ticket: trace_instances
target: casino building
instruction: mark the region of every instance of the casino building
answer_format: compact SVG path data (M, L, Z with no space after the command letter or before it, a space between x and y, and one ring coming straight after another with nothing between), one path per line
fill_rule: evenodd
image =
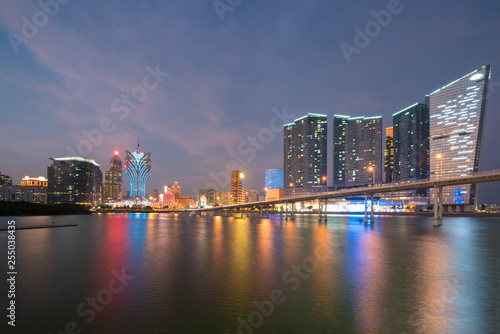
M139 143L139 141L136 150L132 152L126 150L125 167L125 172L130 182L130 198L146 198L146 183L151 175L151 164L150 153L143 153Z

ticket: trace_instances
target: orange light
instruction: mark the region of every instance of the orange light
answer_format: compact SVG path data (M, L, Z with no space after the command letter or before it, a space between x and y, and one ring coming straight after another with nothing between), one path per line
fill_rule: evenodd
M439 155L435 156L439 159L442 157L441 154L437 154Z

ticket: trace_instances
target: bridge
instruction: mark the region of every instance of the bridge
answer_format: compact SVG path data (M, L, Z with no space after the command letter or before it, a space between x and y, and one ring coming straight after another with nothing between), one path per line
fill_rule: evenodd
M288 208L288 204L292 204L290 213L293 217L293 204L297 202L310 201L318 201L318 221L326 220L326 204L328 199L361 196L365 196L365 215L364 222L368 223L368 216L370 213L370 221L373 222L373 205L368 203L368 197L371 197L371 203L373 203L373 195L378 194L432 188L436 189L436 194L434 197L434 226L441 226L443 223L443 210L442 193L443 187L470 184L475 184L500 181L500 169L474 173L460 178L446 177L439 178L435 180L427 179L395 183L377 184L370 186L354 188L349 188L340 190L316 193L283 198L277 200L263 201L223 206L185 210L194 213L202 214L204 212L223 212L226 216L229 211L237 210L241 210L242 217L245 209L248 217L248 208L260 207L261 217L265 211L267 215L270 205L285 204L287 218L289 213Z

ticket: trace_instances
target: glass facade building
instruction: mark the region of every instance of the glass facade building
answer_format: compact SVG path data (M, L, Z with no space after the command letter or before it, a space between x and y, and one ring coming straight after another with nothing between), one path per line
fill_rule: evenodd
M434 180L441 178L460 178L479 171L488 89L490 79L491 67L487 65L437 90L426 97L430 116L430 177ZM477 197L477 185L462 185L464 186L443 187L443 204L462 204L475 205Z
M284 188L284 170L280 168L275 168L273 169L269 169L265 171L265 188L269 189L273 189Z
M421 103L417 103L392 115L393 116L393 137L394 155L393 178L393 182L424 179L428 178L429 154L429 114L427 106Z
M77 157L66 157L64 158L49 158L54 162L47 169L48 178L47 199L48 204L70 203L86 205L98 205L102 203L102 173L97 163L92 159Z
M339 115L334 115L333 129L334 141L333 145L334 155L333 164L334 168L333 173L333 187L349 187L371 185L375 178L375 183L382 183L382 117L354 117Z
M143 153L138 142L138 145L135 151L133 152L126 151L125 168L125 172L130 182L130 197L146 197L146 183L148 179L151 175L151 164L150 153Z
M284 125L284 184L287 195L303 192L308 192L325 191L327 183L327 115L309 113L306 115L297 119L292 123Z

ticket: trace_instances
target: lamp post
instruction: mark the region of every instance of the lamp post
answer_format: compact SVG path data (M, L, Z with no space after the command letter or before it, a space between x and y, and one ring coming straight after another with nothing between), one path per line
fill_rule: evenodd
M372 186L375 186L375 168L371 166L368 168L371 173L372 171L372 176L373 174L372 178L373 182Z
M328 191L328 189L327 176L323 176L322 178L322 182L323 181L326 183L325 186L326 191Z
M437 154L436 158L440 160L440 174L439 179L443 178L442 177L442 165L443 161L442 156L441 154Z
M288 186L292 187L292 185L294 190L293 191L293 197L295 197L295 184L294 183L290 183L290 185Z

